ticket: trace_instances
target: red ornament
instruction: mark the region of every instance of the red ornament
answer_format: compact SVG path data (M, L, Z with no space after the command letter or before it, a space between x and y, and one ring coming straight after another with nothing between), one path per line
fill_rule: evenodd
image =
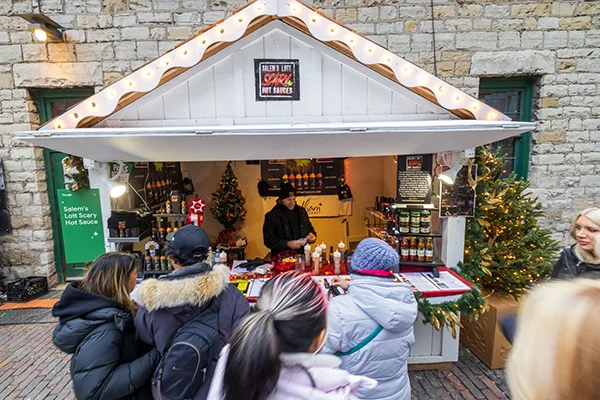
M203 215L206 204L203 199L199 198L193 198L189 203L189 212L185 222L186 225L191 224L201 227L204 220L204 215Z

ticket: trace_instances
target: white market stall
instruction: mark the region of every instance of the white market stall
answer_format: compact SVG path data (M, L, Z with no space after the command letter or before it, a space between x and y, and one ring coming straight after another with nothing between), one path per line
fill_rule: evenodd
M86 158L92 187L100 189L103 219L105 225L111 211L108 190L100 181L108 175L107 161L177 161L191 164L201 161L256 160L326 157L342 158L388 156L459 151L500 140L534 129L534 123L510 122L508 117L345 27L297 1L265 0L256 1L87 99L35 131L18 133L19 138L33 144ZM298 99L291 101L258 101L255 60L292 60L296 63ZM452 362L458 360L458 338L453 339L446 330L438 331L418 321L415 327L416 342L411 352L410 364ZM444 218L441 257L446 266L452 267L462 260L465 224L462 218ZM435 301L449 300L439 296Z

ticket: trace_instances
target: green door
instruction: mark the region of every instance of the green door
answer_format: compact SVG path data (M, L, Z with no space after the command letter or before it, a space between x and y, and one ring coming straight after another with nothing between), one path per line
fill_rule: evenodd
M72 264L65 263L63 238L59 216L57 194L57 189L65 189L69 182L66 177L62 161L68 154L46 149L44 149L44 156L47 179L48 193L51 210L51 216L54 235L54 245L56 269L61 283L68 279L79 278L84 275L84 264L80 263ZM94 94L93 89L59 89L55 90L41 90L37 92L37 97L39 102L40 120L42 124L55 117L62 114L69 108L76 104L80 101Z

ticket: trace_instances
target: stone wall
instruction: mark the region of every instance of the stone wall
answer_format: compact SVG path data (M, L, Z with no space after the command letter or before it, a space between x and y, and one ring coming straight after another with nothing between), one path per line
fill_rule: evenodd
M54 270L52 236L42 151L14 141L13 132L37 127L36 105L31 98L32 89L93 86L99 88L120 78L243 5L243 1L171 0L1 0L0 5L0 157L4 162L14 234L0 238L2 259L18 274L41 273L52 275ZM476 96L480 77L536 77L535 119L540 122L540 130L533 135L530 174L533 190L542 200L547 215L542 223L554 231L557 238L566 241L566 230L575 212L600 201L600 1L435 0L433 12L438 73L442 78ZM314 0L313 6L401 56L432 72L434 62L431 4L429 0ZM11 14L40 12L49 16L66 28L66 43L37 43L26 29L26 22Z

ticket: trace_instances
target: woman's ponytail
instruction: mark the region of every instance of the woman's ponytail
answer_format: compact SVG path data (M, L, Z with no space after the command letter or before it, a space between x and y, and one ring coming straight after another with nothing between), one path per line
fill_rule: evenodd
M326 309L327 301L324 293L309 275L293 271L278 276L265 284L256 306L257 312L248 317L234 332L231 339L230 349L223 380L224 400L266 400L276 388L282 366L279 358L282 352L307 352L313 341L326 327Z
M265 400L275 388L278 379L281 366L279 358L281 351L273 317L269 311L260 311L247 318L236 330L231 339L231 345L224 377L225 400L241 400L246 399Z

